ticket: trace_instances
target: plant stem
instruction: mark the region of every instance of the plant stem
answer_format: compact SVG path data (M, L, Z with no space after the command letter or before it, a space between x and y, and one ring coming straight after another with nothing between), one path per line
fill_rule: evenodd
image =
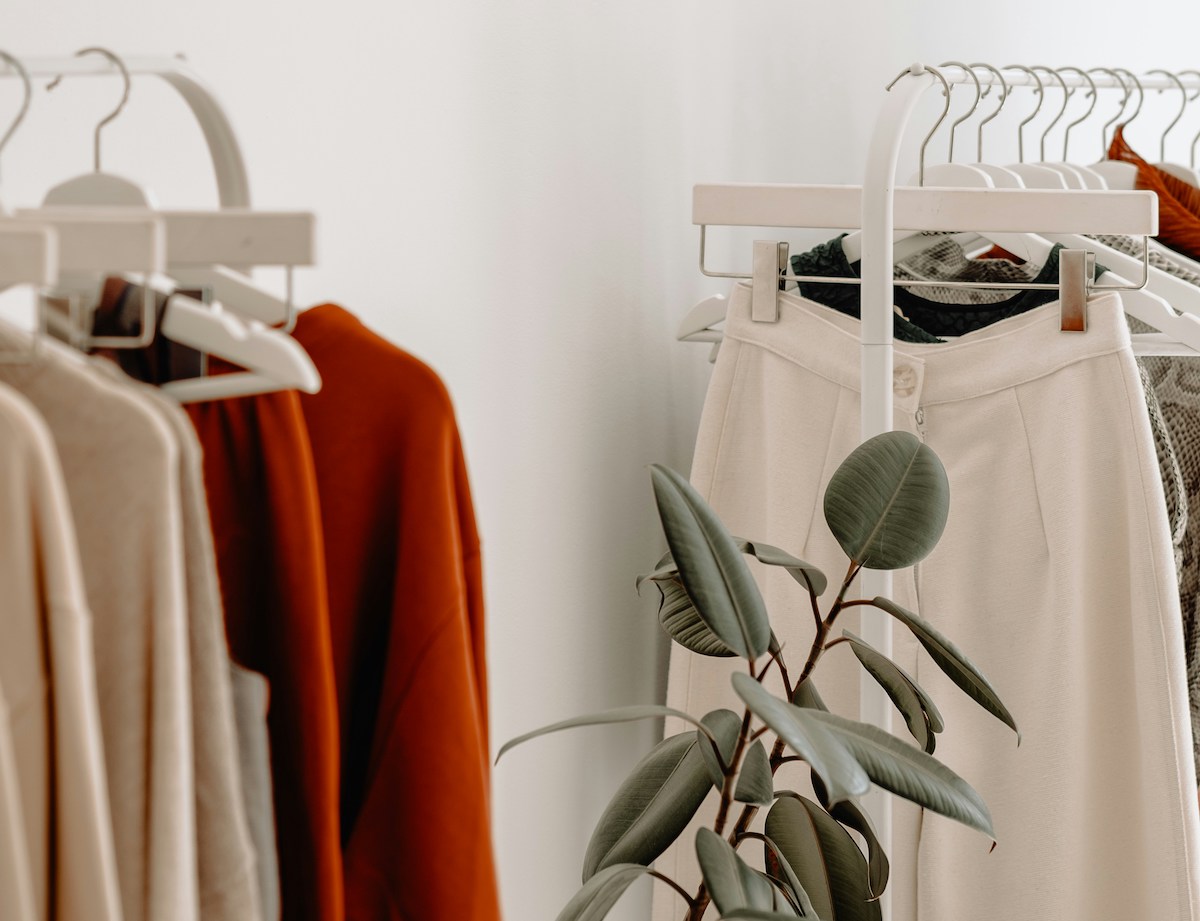
M737 742L730 764L725 773L722 787L720 804L714 827L717 834L721 834L725 826L733 794L733 779L737 771L747 743L751 718L751 711L746 707Z
M695 903L693 901L676 881L665 875L655 870L651 869L649 875L667 884L677 892L689 906L689 910L695 907Z

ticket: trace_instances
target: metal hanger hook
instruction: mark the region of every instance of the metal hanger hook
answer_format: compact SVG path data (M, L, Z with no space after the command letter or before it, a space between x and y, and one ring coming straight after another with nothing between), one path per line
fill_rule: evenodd
M951 103L951 86L941 70L932 66L926 66L925 70L934 74L937 79L942 83L945 102L941 113L922 143L920 149L918 172L918 185L923 186L924 180L926 152L928 145L938 129L948 115Z
M1198 132L1191 143L1189 165L1195 169L1196 151L1196 147L1200 140L1200 132ZM1181 70L1179 75L1194 75L1200 78L1200 71L1196 70ZM1200 89L1198 89L1196 96L1191 97L1190 101L1194 101L1200 97Z
M1126 84L1124 80L1116 70L1109 68L1097 67L1090 69L1089 73L1099 72L1108 74L1119 84L1124 94L1117 112L1111 119L1102 125L1102 134L1101 157L1106 157L1108 149L1108 129L1119 121L1132 95L1132 87Z
M1020 70L1028 74L1035 82L1034 92L1038 99L1038 104L1028 117L1018 124L1018 161L1024 163L1023 132L1026 126L1036 117L1043 105L1045 100L1044 85L1041 79L1034 70L1023 65L1009 65L1000 69L1004 70Z
M89 47L77 51L75 56L79 57L89 54L98 54L103 56L116 66L122 77L124 86L122 95L117 107L97 124L94 133L94 172L101 172L101 147L100 142L102 129L119 115L126 105L129 99L131 87L131 76L123 60L113 52L103 47ZM52 90L62 81L61 73L46 86L47 90Z
M1088 84L1089 88L1086 95L1092 99L1091 105L1081 116L1068 124L1065 129L1063 148L1063 162L1068 161L1069 136L1072 129L1087 120L1093 113L1098 102L1098 94L1095 82L1087 72L1077 67L1069 66L1062 66L1057 71L1068 71L1078 73L1083 80Z
M1175 74L1163 69L1148 70L1146 74L1162 74L1175 83L1182 95L1182 103L1179 111L1175 117L1165 128L1160 139L1160 162L1166 162L1166 137L1181 119L1189 103L1188 92L1181 79ZM1159 89L1160 94L1165 90Z
M1138 103L1136 108L1129 118L1125 120L1120 127L1126 128L1137 118L1141 111L1144 104L1145 94L1145 89L1135 74L1131 71L1125 68L1113 68L1119 73L1128 76L1133 85L1138 90Z
M1067 86L1061 74L1052 68L1041 65L1033 65L1031 69L1045 71L1058 81L1064 93L1062 106L1056 115L1045 128L1039 142L1039 154L1041 159L1044 163L1046 159L1045 147L1047 138L1051 130L1063 116L1066 111L1072 91Z
M973 80L975 87L975 99L968 111L951 123L948 153L948 162L953 162L955 134L958 127L972 116L978 108L982 97L982 86L978 76L968 65L957 61L945 61L939 67L948 67L953 66L961 69Z
M21 107L16 116L0 138L0 153L2 153L28 113L31 103L33 91L32 83L27 70L19 60L7 52L0 50L0 58L14 69L19 76L23 84L24 96Z
M1001 89L999 104L993 112L979 122L977 129L977 161L983 162L982 148L983 144L983 129L985 125L997 117L1007 101L1010 89L1000 70L991 64L983 63L975 63L970 65L972 69L983 68L988 70L995 75L999 82ZM983 92L982 96L987 96L993 86L989 85Z

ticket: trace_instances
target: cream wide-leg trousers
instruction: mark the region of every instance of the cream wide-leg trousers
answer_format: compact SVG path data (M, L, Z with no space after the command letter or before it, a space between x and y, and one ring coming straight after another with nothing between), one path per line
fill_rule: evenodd
M1200 921L1200 832L1178 597L1163 492L1141 387L1119 298L1111 294L1090 301L1087 333L1062 333L1056 302L942 344L895 343L894 425L923 437L946 465L951 492L949 523L935 551L915 568L895 573L893 599L935 624L987 675L1019 723L1023 742L946 679L902 625L894 625L894 659L931 694L946 721L934 755L979 790L992 811L998 847L985 836L896 798L891 884L895 921ZM772 543L823 568L831 581L821 608L827 610L848 564L824 520L822 499L831 474L859 441L859 321L794 295L783 293L779 323L752 322L749 287L740 284L731 300L725 334L703 412L691 479L736 535ZM669 663L668 704L699 716L719 707L743 709L728 680L738 660L701 658L675 646ZM793 673L799 672L812 641L811 611L800 589L786 574L753 564ZM827 653L815 673L816 684L832 710L857 719L859 664L844 643ZM694 892L699 878L690 829L656 865ZM655 921L682 918L683 902L665 886L655 885ZM776 774L776 789L808 790L806 766L790 764ZM859 618L888 616L870 607L846 611L839 626L858 633ZM712 824L715 793L696 821ZM668 734L687 728L669 720ZM907 733L898 715L894 732Z

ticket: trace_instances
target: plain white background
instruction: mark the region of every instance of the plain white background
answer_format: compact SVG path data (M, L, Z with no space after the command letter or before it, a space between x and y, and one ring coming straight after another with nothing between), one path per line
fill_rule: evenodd
M853 183L860 180L865 143L885 85L912 60L1182 68L1199 66L1200 15L1193 1L985 4L924 0L838 2L678 0L444 0L424 4L301 0L5 0L0 46L19 56L65 54L95 43L124 53L185 54L227 107L249 163L253 201L261 207L311 209L319 215L319 267L299 274L302 302L337 301L440 371L457 401L485 544L494 745L529 728L577 713L657 698L663 686L663 648L650 599L639 600L632 585L662 550L645 465L661 461L686 470L708 373L706 347L675 343L673 328L693 302L724 287L696 271L697 232L689 224L690 185L698 181L741 180ZM580 730L535 742L505 758L494 773L495 833L506 917L512 921L551 920L578 886L581 856L593 822L625 772L649 746L659 728L648 724ZM141 79L126 111L105 133L105 167L149 186L164 205L212 206L216 193L202 140L181 102L155 80ZM49 185L90 168L92 127L120 94L115 79L67 79L50 94L39 87L31 116L0 162L0 199L8 206L36 204ZM1174 100L1152 99L1131 139L1151 156ZM1098 119L1072 136L1071 155L1084 163L1099 156ZM1171 137L1168 153L1181 160L1200 125L1200 103ZM1011 161L1014 118L1008 110L995 129L992 161ZM748 265L743 238L717 239L713 260ZM635 888L611 918L644 918L649 889ZM0 122L19 99L14 81L0 81ZM974 137L963 134L961 152L974 159ZM1027 91L1012 106L1032 109Z

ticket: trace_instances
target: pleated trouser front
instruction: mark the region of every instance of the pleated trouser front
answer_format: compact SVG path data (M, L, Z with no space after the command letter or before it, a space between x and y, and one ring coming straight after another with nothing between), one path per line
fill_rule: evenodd
M934 755L979 790L992 811L997 841L897 799L891 856L894 921L1130 921L1200 920L1199 830L1179 604L1163 492L1141 387L1119 298L1112 294L1090 301L1088 333L1061 333L1058 304L1050 304L943 344L895 343L894 426L923 437L947 468L951 493L949 522L935 551L915 567L895 573L893 599L938 626L987 675L1020 725L1022 740L973 702L944 676L901 624L894 625L894 659L931 694L946 722ZM860 441L859 321L791 294L782 294L778 323L752 322L748 286L736 287L701 422L691 479L735 534L777 545L822 567L832 582L821 605L826 611L848 563L824 521L822 497L833 471ZM738 660L700 658L675 646L670 661L668 704L698 716L719 707L743 709L728 682ZM754 564L777 632L797 672L813 639L808 601L787 574ZM814 675L832 711L858 718L859 664L844 643L827 653ZM690 830L656 865L694 891L699 879ZM664 885L654 893L656 921L683 917L683 902ZM807 767L792 763L776 773L776 789L807 789ZM843 613L838 625L859 634L860 618L887 616L870 607ZM696 820L712 824L715 793ZM686 727L669 720L668 734Z

